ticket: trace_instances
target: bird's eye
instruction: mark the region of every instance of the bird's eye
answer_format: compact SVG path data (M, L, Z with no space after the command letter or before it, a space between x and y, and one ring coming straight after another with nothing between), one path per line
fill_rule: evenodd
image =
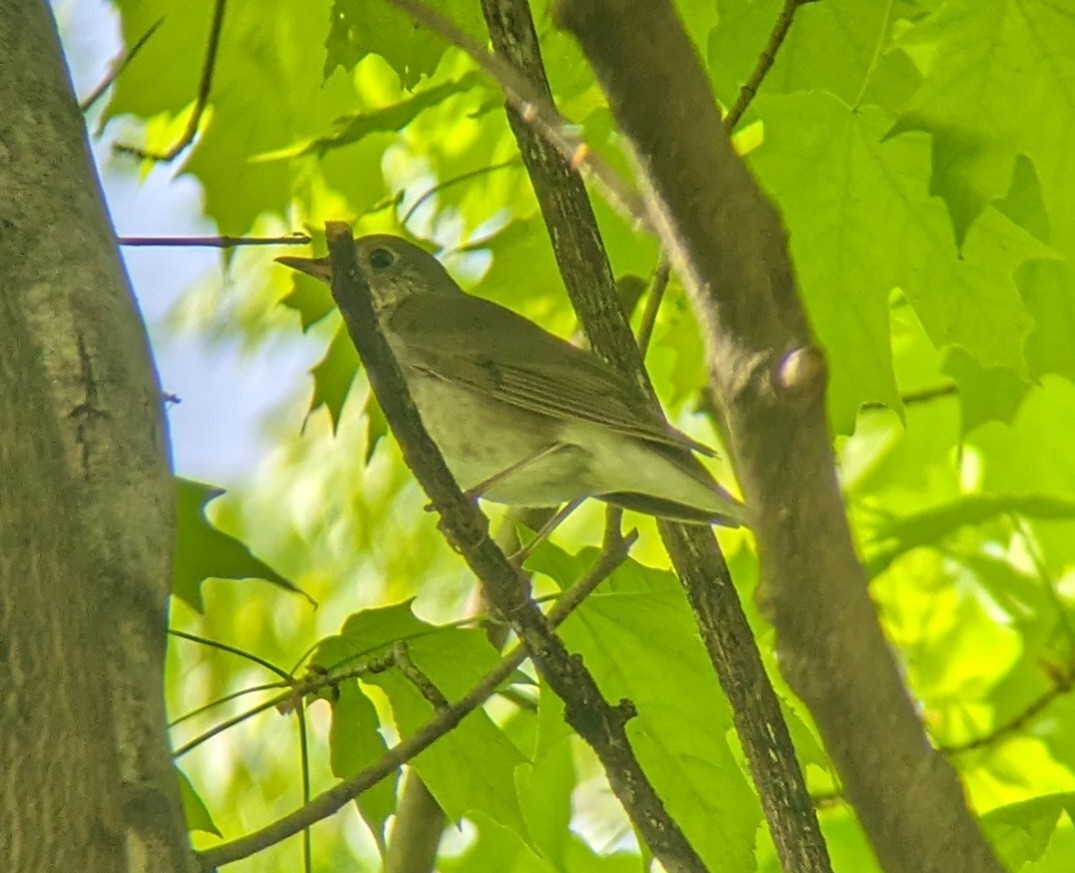
M393 264L396 259L394 253L388 249L379 247L372 250L369 255L369 261L372 267L377 270L382 270L387 268Z

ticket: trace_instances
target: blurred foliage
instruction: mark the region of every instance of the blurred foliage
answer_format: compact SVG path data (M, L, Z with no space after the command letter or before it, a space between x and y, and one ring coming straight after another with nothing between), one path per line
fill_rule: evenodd
M831 0L805 4L741 125L737 144L784 216L804 300L831 367L830 412L849 511L871 578L871 591L934 742L949 750L986 829L1012 870L1068 871L1075 846L1075 699L1057 690L1075 665L1075 289L1070 264L1075 253L1075 157L1067 133L1075 122L1075 17L1047 0ZM208 108L180 170L201 182L206 215L226 234L306 229L319 240L325 219L351 218L358 232L401 232L432 247L464 285L569 336L576 328L496 89L467 58L377 0L228 4ZM173 626L252 653L294 676L311 662L325 670L407 638L412 656L448 697L461 695L497 657L481 631L453 623L478 610L467 570L442 540L381 419L324 288L276 267L264 248L229 255L226 274L192 291L177 325L258 345L281 332L316 330L327 346L311 378L295 372L295 392L308 391L310 412L301 433L277 433L277 449L240 489L201 512L207 495L186 482ZM719 690L649 520L628 516L643 532L630 560L564 626L565 640L585 657L609 697L628 696L640 707L630 735L658 788L714 870L779 869ZM637 846L591 755L566 732L558 702L519 673L512 689L415 762L452 819L440 869L452 871L638 870ZM302 783L295 716L268 708L182 756L191 826L199 847L240 836L297 807ZM191 116L208 34L211 0L115 0L127 45L163 15L161 28L115 83L105 119L121 119L147 149L168 149ZM307 707L313 791L356 771L430 716L430 707L396 670L350 682ZM279 676L238 655L175 638L169 654L169 708L176 718L218 701L175 727L177 746L282 690ZM781 0L679 0L682 14L721 103L730 106L768 40ZM704 377L701 339L674 279L657 324L648 362L671 415L698 439L718 441L712 422L696 411ZM599 152L626 169L612 118L575 45L552 27L544 1L533 8L557 101ZM396 783L386 780L352 808L313 829L314 869L374 869L395 801ZM720 534L814 791L838 788L807 714L779 677L770 630L752 603L757 571L748 534ZM599 510L587 506L532 557L538 594L551 594L583 573L600 535ZM595 205L615 273L652 274L658 251L599 201ZM819 813L837 872L877 869L851 811L836 802ZM299 870L300 844L294 839L229 870ZM439 2L472 33L482 33L477 3ZM265 583L233 581L247 575L296 584L320 605ZM1021 717L1051 692L1040 713ZM954 382L954 390L913 394Z

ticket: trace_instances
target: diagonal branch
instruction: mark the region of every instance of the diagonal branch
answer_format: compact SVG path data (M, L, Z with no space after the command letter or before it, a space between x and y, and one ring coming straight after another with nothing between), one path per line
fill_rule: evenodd
M629 700L610 705L579 658L570 654L530 597L528 582L518 569L510 564L489 535L488 522L473 502L463 495L424 427L376 319L369 289L358 270L352 236L345 224L328 227L333 274L332 292L369 375L371 386L402 449L404 457L438 511L441 530L482 582L488 601L512 627L548 686L565 702L565 718L575 731L593 748L608 775L612 789L625 808L644 842L670 873L705 870L676 823L671 820L634 755L625 728L635 710Z
M553 9L558 22L574 33L598 75L620 127L632 142L648 191L649 213L688 291L706 341L709 375L726 417L733 456L753 521L762 572L761 603L776 630L781 667L792 687L808 705L882 867L889 873L997 873L1002 869L969 810L954 771L928 744L880 626L849 533L839 490L825 415L825 362L812 337L797 293L780 219L730 145L700 61L669 0L561 0Z
M97 87L79 103L79 109L83 114L87 113L112 85L120 74L124 71L158 29L165 19L161 15L129 49L114 61L110 70Z
M493 695L530 655L525 645L519 645L508 654L462 698L435 714L423 728L395 745L376 763L314 798L295 812L249 835L202 852L200 858L202 869L208 872L219 866L250 856L292 836L336 812L356 797L408 762L458 725L468 715ZM626 537L607 542L599 558L584 577L564 593L551 608L546 619L551 629L560 625L582 601L624 561L638 535L633 532Z
M827 852L788 731L717 542L709 530L661 523L661 533L696 620L711 663L732 706L736 728L744 748L779 857L786 871L829 871ZM617 300L605 251L582 180L524 119L509 111L509 117L535 189L566 285L595 350L623 372L632 374L637 384L652 400L653 392L638 349L646 345L642 335L636 345ZM526 0L481 0L495 49L530 80L533 88L552 101Z
M389 0L410 15L419 23L468 54L485 72L496 80L511 105L528 124L540 130L543 136L572 167L583 169L601 190L612 207L628 220L640 226L648 224L643 205L638 193L625 182L612 167L591 151L570 125L541 93L513 66L492 53L448 19L431 9L421 0Z
M796 11L801 5L814 0L784 0L783 6L765 47L759 57L753 70L741 87L736 100L723 119L725 129L730 132L734 129L756 95L764 79L775 61L776 56L790 29Z
M113 151L156 162L169 163L193 143L209 100L223 25L224 16L227 0L214 0L212 15L205 54L199 83L194 105L184 133L170 148L163 152L149 152L139 147L117 143L113 147Z

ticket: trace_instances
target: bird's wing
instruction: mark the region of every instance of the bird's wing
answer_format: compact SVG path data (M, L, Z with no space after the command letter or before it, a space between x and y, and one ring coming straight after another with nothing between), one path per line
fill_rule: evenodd
M472 388L507 403L542 414L605 425L624 434L711 455L715 452L671 427L646 403L641 401L630 382L598 358L549 333L514 312L489 301L467 295L448 298L424 295L403 299L389 318L387 328L399 338L403 363L441 379Z

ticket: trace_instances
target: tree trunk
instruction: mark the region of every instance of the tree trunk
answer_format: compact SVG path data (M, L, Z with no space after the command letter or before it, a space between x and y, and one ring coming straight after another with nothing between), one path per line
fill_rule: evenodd
M162 703L167 599L171 580L174 503L159 389L143 327L117 254L49 7L41 0L0 1L0 333L0 871L193 871L168 744Z

